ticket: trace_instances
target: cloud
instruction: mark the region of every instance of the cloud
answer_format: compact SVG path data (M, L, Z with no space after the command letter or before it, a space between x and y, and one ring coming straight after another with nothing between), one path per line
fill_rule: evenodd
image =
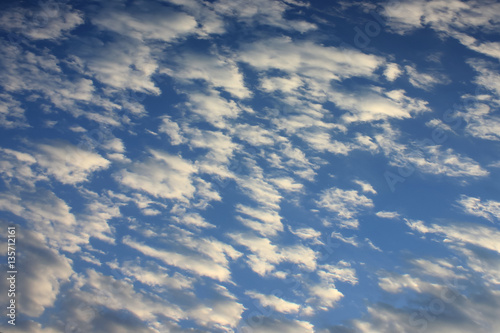
M34 8L20 7L9 8L0 15L0 29L8 31L12 34L18 34L23 35L30 39L37 40L55 40L63 38L72 30L78 26L84 23L84 16L82 12L75 10L69 5L56 2L46 2L42 3L38 3L38 6Z
M168 135L170 139L170 143L173 145L178 145L186 142L186 138L183 135L182 131L179 126L177 122L173 121L169 116L163 116L162 119L162 123L159 127L158 131L161 133L164 133Z
M427 27L434 30L441 36L445 36L455 38L465 46L473 50L493 57L500 58L498 42L481 42L473 36L473 32L479 30L488 33L494 32L496 24L500 21L500 17L498 13L499 4L493 1L467 1L455 0L444 3L437 1L431 1L420 0L414 1L394 2L390 1L383 4L384 7L383 14L387 19L387 23L393 31L400 34L404 34Z
M318 28L315 24L302 20L295 20L285 19L285 14L289 9L293 8L284 2L272 0L273 1L258 0L251 3L240 0L233 1L225 0L219 0L214 2L214 10L221 15L232 17L238 21L242 22L248 25L266 25L278 27L287 30L296 30L303 33Z
M357 247L359 246L359 243L356 236L347 237L342 235L341 233L336 232L332 232L331 237L337 239L341 240L343 242L351 245Z
M283 231L283 224L281 221L282 217L278 214L280 213L268 208L254 208L240 204L236 205L236 210L240 213L246 215L252 219L244 218L239 216L237 217L243 224L252 229L259 232L262 236L275 236L278 232Z
M455 266L443 259L437 259L432 261L427 259L415 259L410 262L417 268L419 274L424 274L430 276L438 277L446 280L459 276L453 270Z
M332 140L331 136L327 132L323 131L304 131L301 133L297 134L300 138L304 140L312 148L321 152L325 151L340 155L346 155L354 148L351 144L338 141L339 140Z
M271 308L274 311L287 314L292 313L297 313L300 309L301 305L291 302L287 301L274 295L266 295L253 291L246 291L245 294L253 298L258 300L262 306Z
M411 229L424 234L439 234L445 237L449 241L479 246L500 253L500 243L497 241L500 236L500 231L494 228L473 224L465 224L443 225L431 224L433 225L428 226L422 221L405 219L407 224Z
M390 163L391 165L411 170L418 169L420 172L437 175L445 175L449 177L486 177L490 173L482 167L479 163L470 158L457 153L451 148L444 149L439 145L433 143L429 144L424 140L411 146L407 146L396 141L400 133L392 128L388 125L383 125L383 133L375 135L375 139L385 155L391 159Z
M252 332L259 333L273 333L277 332L288 333L314 333L314 326L308 322L304 321L297 320L291 319L279 319L267 317L259 316L255 316L248 319L249 326L242 326L244 330L249 328Z
M402 71L398 64L394 63L389 63L386 68L384 72L384 75L388 81L392 81L391 82L397 79L402 73Z
M440 286L436 284L429 283L418 278L413 277L408 274L398 275L394 274L394 275L387 276L379 278L379 287L388 292L393 293L400 293L404 289L410 289L415 291L419 293L430 293L438 295L441 290Z
M237 124L234 129L232 134L239 138L239 139L247 142L253 146L258 146L273 145L276 140L276 134L269 130L260 126L255 126L247 124Z
M159 259L169 265L183 269L200 276L205 276L220 281L230 281L229 259L237 259L241 254L230 246L215 240L205 239L196 240L190 237L184 235L184 239L179 239L180 243L186 248L182 251L174 249L170 250L160 249L135 241L129 236L124 237L123 243L147 256Z
M302 190L304 186L303 184L295 182L294 178L288 177L278 177L280 178L275 178L269 179L269 181L276 185L279 188L286 191L287 192L298 192Z
M358 194L358 192L354 190L344 190L334 187L323 191L317 204L320 207L322 207L337 214L337 218L343 226L351 226L356 228L358 223L355 217L363 210L374 207L372 200L363 195ZM348 221L354 221L351 223Z
M330 91L328 95L330 100L335 103L338 107L349 112L341 116L346 123L359 122L363 122L393 118L400 119L410 118L414 115L429 111L426 101L417 98L413 98L406 96L405 91L400 89L396 90L386 91L378 87L362 88L358 91L355 90L347 91L338 85L338 89Z
M64 62L50 53L48 49L38 49L34 47L28 49L23 48L19 45L0 41L1 64L3 69L0 73L0 84L8 94L14 93L37 101L43 109L47 110L55 107L76 117L81 116L100 122L115 125L119 124L116 115L111 112L121 107L106 97L96 93L96 88L91 80L84 76L69 76L63 69ZM15 105L16 103L7 99L7 103L13 107L8 111L14 116L18 116L20 111ZM89 105L93 108L84 108Z
M373 72L385 61L382 58L372 55L365 54L356 50L344 50L333 47L327 47L316 44L309 41L293 41L289 38L276 38L269 40L263 40L244 45L239 53L239 59L249 64L259 70L279 69L287 73L296 73L307 78L313 78L317 81L327 82L331 80L337 81L354 76L371 76Z
M29 126L24 113L24 109L19 101L15 100L11 95L7 94L0 94L0 126L7 128L21 128Z
M80 290L75 292L78 298L89 304L101 305L113 310L117 310L126 309L142 320L153 320L157 315L161 315L176 319L182 318L183 312L178 306L170 304L156 297L135 290L133 285L126 281L122 280L117 280L111 276L107 276L94 270L90 269L86 271L87 277L81 278L79 284Z
M376 217L377 216L381 218L394 219L396 219L400 217L400 214L396 212L384 211L380 211L376 213Z
M418 72L415 66L407 65L406 64L405 69L409 77L409 82L414 86L425 90L429 90L438 84L444 84L450 82L447 78L441 74L435 73L422 73Z
M500 129L500 119L495 115L495 111L500 100L500 74L497 65L478 59L470 59L466 62L478 73L474 80L478 86L475 91L475 95L466 95L462 96L465 110L457 112L457 116L462 117L466 122L466 132L472 136L486 140L500 141L500 137L499 133Z
M344 296L341 292L337 290L333 284L320 283L308 287L308 292L310 296L306 301L307 303L311 303L316 305L320 307L320 309L325 310L329 308L333 308Z
M156 197L170 199L175 199L186 202L195 195L196 189L193 184L192 175L197 172L197 168L190 162L178 156L168 154L160 151L150 150L151 157L143 162L137 162L133 163L130 169L132 171L123 170L115 174L115 179L122 184L131 188L145 192Z
M239 99L251 98L252 92L245 87L243 76L234 60L229 57L225 57L217 54L205 55L207 54L183 53L171 60L174 63L170 68L165 68L160 71L166 73L180 81L186 81L193 83L199 80L203 80L208 83L210 88L222 88L233 96Z
M372 186L372 185L366 182L359 180L354 180L353 182L357 184L361 187L363 192L368 193L377 194L377 192Z
M263 180L261 175L257 175L253 177L251 176L241 176L236 179L238 184L247 195L249 197L263 206L272 209L279 209L279 203L283 197L276 188L264 179Z
M121 265L116 261L108 263L108 266L113 269L117 269L122 272L122 274L129 276L142 283L151 286L159 286L177 290L185 290L193 288L194 279L185 276L176 271L174 274L168 274L168 270L165 268L152 261L144 261L137 258L133 260L124 261Z
M289 229L291 233L300 238L305 240L309 240L311 241L315 244L323 244L319 238L321 236L321 232L318 231L313 228L308 227L298 228L294 230L289 225Z
M277 265L283 262L288 262L296 264L302 269L309 271L315 270L316 266L317 253L305 246L299 244L293 245L276 245L266 238L256 236L250 233L243 234L241 233L228 234L234 242L247 248L251 254L246 254L247 262L251 269L261 276L265 276L274 272Z
M128 89L134 91L146 94L156 95L160 95L160 90L152 79L153 74L158 70L158 64L153 53L153 49L147 45L137 40L127 37L100 43L96 43L92 40L83 40L80 46L76 49L75 59L83 63L87 72L93 76L102 83L112 89L110 92L124 91ZM139 100L142 95L130 95L134 97Z
M124 36L129 36L143 41L152 40L159 40L168 42L185 35L194 32L197 24L196 20L191 16L185 13L176 11L169 7L156 3L151 3L146 6L135 4L128 6L119 2L117 3L107 3L92 19L92 23L104 30L108 30L113 31Z
M227 128L229 120L237 118L242 110L233 100L228 100L219 95L221 94L215 90L211 89L206 93L196 93L189 94L186 106L193 113L212 125L217 128Z
M227 164L235 151L239 150L241 147L233 141L231 137L219 131L206 131L193 128L185 129L186 136L188 136L189 140L188 144L193 148L198 148L207 149L208 153L205 157L208 162L213 162L217 164Z
M80 208L75 210L53 192L42 187L37 187L29 191L24 191L16 189L10 193L0 193L0 209L11 213L25 219L31 229L38 232L45 237L46 242L53 248L73 253L79 252L84 244L88 243L90 238L94 237L110 244L114 244L114 229L108 224L111 219L121 216L118 206L112 202L105 196L100 196L92 192L83 190L79 197L80 201Z
M61 289L64 284L69 282L70 278L73 273L72 265L72 261L49 246L45 241L45 235L34 231L16 226L16 248L22 251L22 260L20 256L17 264L19 273L16 280L16 304L20 303L18 310L23 314L32 317L40 317L46 309L54 306ZM4 277L1 284L3 290L8 290L7 281ZM1 296L3 303L7 304L7 291ZM2 228L7 231L7 224L2 221Z
M75 184L88 181L91 173L108 168L111 163L99 155L93 152L85 150L65 142L56 142L51 144L41 144L37 145L38 150L35 154L38 164L47 170L47 172L63 184Z
M173 216L172 219L178 223L183 225L197 229L200 228L215 228L216 226L206 221L200 214L196 213L186 213L185 209L180 208L175 206L170 212L174 214L178 214L178 216Z
M463 194L457 202L462 207L463 211L469 214L477 216L482 217L492 222L496 220L500 220L500 202L492 200L485 201L483 202L480 198L470 197Z
M75 252L80 249L80 245L88 241L88 234L74 232L78 229L76 219L67 203L58 197L52 192L45 189L39 188L34 191L19 193L0 193L0 209L11 213L25 219L30 225L35 230L45 237L45 241L53 247L62 249L71 252Z
M37 171L35 167L36 163L36 159L30 154L10 149L0 149L2 160L0 164L1 175L3 180L8 187L17 182L31 188L35 187L35 183L39 181L48 179L47 175L43 172Z
M321 265L317 273L321 280L326 282L333 283L336 281L346 282L352 285L358 284L358 280L357 278L355 269L351 268L351 264L345 261L341 260L336 265L328 264Z

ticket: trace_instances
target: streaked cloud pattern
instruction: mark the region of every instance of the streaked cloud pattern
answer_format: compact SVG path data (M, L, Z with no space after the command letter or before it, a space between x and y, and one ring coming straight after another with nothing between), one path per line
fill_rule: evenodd
M0 229L5 236L9 225L18 227L18 316L14 327L5 315L0 325L3 331L32 333L219 332L249 333L500 332L500 190L500 116L500 83L499 4L494 1L434 0L365 2L286 0L78 1L46 0L2 3L0 13L0 178ZM8 305L8 280L1 280L0 304ZM7 250L4 246L2 268L7 272Z

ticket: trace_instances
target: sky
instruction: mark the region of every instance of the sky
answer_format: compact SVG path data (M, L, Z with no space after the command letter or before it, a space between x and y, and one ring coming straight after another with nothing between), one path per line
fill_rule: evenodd
M0 217L2 279L0 283L1 331L35 333L156 333L163 332L312 333L431 333L500 332L500 33L500 2L485 0L338 1L268 0L150 0L76 1L3 1L0 5ZM8 242L15 238L15 295L9 295ZM8 316L11 300L15 301L15 322Z

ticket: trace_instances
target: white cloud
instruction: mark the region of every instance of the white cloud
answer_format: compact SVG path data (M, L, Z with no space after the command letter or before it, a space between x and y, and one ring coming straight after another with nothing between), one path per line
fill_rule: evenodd
M500 20L499 11L500 5L495 2L468 1L454 0L445 2L420 0L416 1L393 2L389 1L384 4L384 9L383 13L388 19L387 24L397 33L404 34L417 29L422 29L427 27L434 30L441 36L448 36L456 39L464 45L475 51L494 57L500 58L498 42L481 42L472 36L472 31L494 32L496 25Z
M235 243L246 247L250 250L251 254L247 254L247 262L251 268L259 275L264 276L273 272L278 264L282 262L288 262L296 264L301 268L308 271L313 271L316 267L316 263L317 253L309 248L302 245L289 245L285 246L272 244L269 239L260 237L248 233L246 234L229 234Z
M426 126L432 127L440 129L444 131L447 131L451 133L456 133L451 127L440 119L434 118L436 119L431 119L430 121L426 122Z
M332 232L331 237L337 239L341 240L343 242L351 245L357 247L359 246L356 236L347 237L342 235L341 233L336 232Z
M450 242L475 245L481 247L500 253L500 244L498 241L500 233L497 229L475 224L465 224L443 225L431 224L433 225L428 226L422 221L418 221L405 219L408 226L412 229L424 234L432 233L444 236L447 241Z
M180 308L161 299L135 290L134 286L125 280L117 280L110 276L107 276L94 270L88 269L86 278L81 278L78 285L74 287L79 288L76 292L77 297L90 304L98 304L114 310L126 309L142 320L153 320L158 315L163 315L177 320L182 318L184 314Z
M227 164L235 151L241 147L233 141L231 137L220 131L213 131L201 130L193 128L185 129L186 136L189 136L189 145L193 148L197 148L208 149L208 153L205 157L207 161L216 163L217 164Z
M478 73L474 80L478 86L475 95L467 95L463 96L464 110L457 113L457 116L462 117L466 122L466 132L473 136L481 139L499 141L500 139L500 119L495 113L497 106L500 101L500 73L497 65L480 59L470 59L466 62Z
M30 317L39 317L48 308L53 306L58 296L62 286L69 281L72 274L73 274L72 261L47 245L42 234L17 226L16 239L17 243L16 248L22 251L22 259L17 262L19 273L16 280L16 304L23 304L17 310ZM5 277L1 283L4 290L8 290L7 281ZM7 293L0 298L7 304ZM7 231L7 226L2 222L2 227Z
M480 164L468 157L460 156L462 155L456 153L450 148L441 151L439 146L429 146L424 149L428 156L427 158L419 156L416 154L408 156L408 161L417 167L421 171L425 173L436 174L436 175L443 174L452 177L462 177L466 176L483 177L490 175L488 171L482 168Z
M271 145L275 143L275 133L264 128L260 126L255 126L247 124L237 124L234 128L232 134L238 137L238 138L247 142L253 146L258 146Z
M185 13L174 10L161 4L151 3L147 6L143 6L139 4L126 7L120 4L106 3L102 9L92 19L92 23L98 26L102 29L113 31L122 35L136 38L142 41L147 40L159 40L167 42L190 33L194 32L197 24L196 20L191 16Z
M358 180L354 180L354 183L358 184L361 188L363 192L368 193L377 194L377 192L373 187L372 185L364 181Z
M300 238L306 240L310 240L315 244L323 244L319 239L320 235L321 237L321 232L320 232L310 227L298 228L294 230L289 225L289 229L291 233Z
M4 11L0 17L0 27L4 30L17 34L21 34L33 40L54 40L63 38L69 32L84 22L84 16L82 12L75 10L69 5L61 3L51 2L40 2L36 8L20 7L10 8Z
M351 267L351 264L345 261L341 260L335 265L329 264L321 265L317 273L321 280L329 283L333 283L336 281L346 282L352 285L358 284L358 280L357 278L355 269Z
M88 235L78 228L76 219L67 203L58 197L52 192L45 189L37 189L32 192L25 192L21 194L11 193L0 193L0 210L7 211L25 219L31 227L45 237L45 241L54 248L60 248L66 251L75 252L80 249L80 245L88 241Z
M64 184L74 184L87 181L91 173L109 167L110 162L94 152L88 151L64 142L57 142L52 144L41 144L37 145L38 150L35 154L38 164L47 170L48 173Z
M219 95L221 94L215 90L210 90L207 94L194 92L188 95L188 101L186 106L189 110L217 128L224 128L228 127L228 120L237 118L241 111L241 108L232 100L227 100Z
M483 201L479 198L471 197L464 195L462 195L458 201L457 199L457 203L462 206L462 208L466 213L477 216L482 217L490 221L500 220L500 202L492 200Z
M421 89L428 90L434 87L435 85L448 83L450 81L446 77L441 74L437 73L422 73L418 72L415 66L407 65L406 64L405 69L409 77L409 82L414 86Z
M269 181L276 185L279 188L288 192L297 192L303 189L303 184L295 182L294 178L288 177L280 177L278 178L273 178L269 179Z
M253 298L258 300L262 306L271 308L273 310L278 312L287 314L292 313L297 313L300 309L301 305L291 302L287 301L281 298L274 295L266 295L258 292L252 291L246 291L245 294Z
M289 94L296 92L298 88L304 85L306 83L297 75L292 74L289 76L280 77L276 76L267 76L269 75L263 76L260 80L260 89L267 92L273 92L278 91Z
M317 204L320 207L322 207L337 214L337 219L344 220L344 226L348 226L350 224L354 227L358 226L354 218L363 210L374 207L373 201L365 196L360 194L354 190L344 190L334 187L323 191ZM354 221L353 223L348 223L350 221Z
M119 264L116 260L107 264L110 268L119 270L124 274L131 277L144 284L152 286L161 286L177 290L184 290L193 288L194 279L185 276L177 272L173 274L168 274L168 270L165 268L152 261L145 261L138 259L126 261L121 264Z
M125 38L105 43L96 44L91 41L84 41L81 48L77 50L76 54L88 69L88 73L93 75L95 78L115 91L128 89L142 93L156 95L160 94L160 90L155 84L152 79L152 75L157 71L158 67L157 61L153 55L153 51L148 45L133 39ZM139 94L136 98L140 98Z
M489 172L482 167L479 163L470 158L457 153L452 148L442 149L440 145L425 145L425 141L412 147L400 143L396 141L400 133L389 125L386 124L382 126L385 133L375 135L375 139L383 151L385 155L391 159L390 163L391 165L409 169L413 168L417 169L421 172L437 175L445 175L449 177L484 177L489 175Z
M241 254L228 245L213 240L201 239L196 241L189 237L184 236L185 240L181 234L179 241L184 243L184 245L191 249L188 253L184 254L176 250L167 250L155 248L133 240L128 236L123 239L123 243L147 256L153 257L161 260L168 265L180 268L201 276L206 276L219 281L230 281L229 259L237 259Z
M311 333L315 332L314 327L311 323L305 321L285 319L280 319L258 316L252 317L247 320L250 324L250 326L242 325L242 331L250 329L255 333L274 333L278 332L283 333Z
M245 86L243 76L239 70L235 61L230 58L219 55L212 55L188 53L184 53L173 59L175 64L172 69L162 69L161 73L166 73L174 77L180 81L189 81L193 82L197 80L203 80L209 84L210 88L222 88L233 96L240 99L251 97L252 93Z
M305 131L302 133L297 134L300 138L306 142L312 148L321 152L325 151L340 155L346 155L354 148L351 144L338 141L339 140L332 140L331 135L324 131Z
M367 243L368 245L368 246L374 250L379 252L383 252L379 247L374 244L373 243L369 238L365 238L366 245Z
M322 283L318 284L309 286L308 290L310 297L306 301L307 303L311 303L319 306L321 310L327 310L328 308L332 308L345 296L339 291L338 291L332 283Z
M196 228L214 228L215 226L204 219L200 214L196 213L186 213L184 209L172 209L171 213L180 215L172 217L173 220L180 224L187 225L185 226Z
M410 289L415 291L419 293L429 293L433 294L438 295L441 290L441 285L429 283L420 279L407 274L400 275L394 274L392 275L379 278L379 286L384 290L391 293L400 293L404 289Z
M156 197L170 199L175 199L186 202L194 196L196 189L193 184L192 179L192 175L197 172L197 168L188 161L178 156L171 155L160 151L150 150L152 157L143 162L136 162L131 167L131 171L123 170L115 174L117 181L125 185L134 189L143 191Z
M402 71L398 64L394 63L389 63L386 68L384 72L384 75L388 81L392 81L391 82L397 79L402 73Z
M283 224L281 221L281 217L277 211L271 209L259 207L260 208L254 208L240 204L236 205L236 210L240 213L246 215L252 219L237 217L243 224L252 229L258 232L264 236L275 236L278 232L283 231Z
M376 213L376 217L377 216L381 218L394 219L396 219L400 217L400 214L396 212L384 211L380 211Z
M252 44L248 44L243 46L239 54L240 60L248 63L259 70L278 69L288 73L298 73L305 77L314 78L314 80L326 82L356 76L371 76L374 70L383 64L384 60L377 56L365 54L356 50L344 50L333 47L327 47L316 44L309 41L293 41L289 38L274 38L276 39L258 41Z
M38 172L34 166L36 164L36 160L32 155L10 149L0 149L2 159L0 162L0 172L5 183L9 186L14 179L25 186L34 188L36 182L42 180L46 180L49 178L42 172Z
M260 175L255 176L257 177L252 177L246 176L237 178L236 180L238 184L242 189L249 197L263 206L272 209L279 209L279 203L283 198L277 189L268 182L266 180L262 179Z
M346 123L357 122L362 122L393 118L400 119L409 118L413 115L429 111L427 104L424 100L408 97L402 89L387 91L377 87L365 88L358 91L346 91L339 85L336 90L331 90L328 94L329 99L339 107L349 112L341 116Z
M495 255L491 255L487 253L473 249L469 249L459 246L454 249L463 254L467 259L467 263L468 267L482 275L483 279L486 281L486 285L491 288L495 288L500 285L500 259Z
M0 73L0 85L9 93L14 93L37 99L43 109L47 110L53 106L76 117L83 116L95 121L115 125L119 124L116 115L112 112L121 107L107 98L97 94L93 81L86 77L78 76L71 78L63 71L60 60L49 52L47 48L40 50L36 48L24 49L19 45L0 41L0 52L3 69ZM8 112L20 113L13 102L6 101L14 108Z
M20 102L14 99L11 95L5 94L0 94L0 126L7 128L12 128L27 127L28 125L23 109Z
M214 2L214 10L221 15L232 17L239 21L249 24L269 25L281 28L287 30L296 30L303 33L318 28L315 24L302 20L292 20L284 18L286 12L290 7L285 2L277 1L257 0L250 3L245 1L239 0L229 1L231 0L219 0Z
M159 127L158 131L162 133L164 133L168 135L170 139L170 143L173 145L178 145L186 142L186 138L184 138L183 134L177 122L171 120L169 116L163 116L162 119L162 123Z
M431 276L438 277L447 280L453 277L457 277L457 274L452 270L456 267L443 259L439 259L432 261L425 259L415 259L410 262L417 268L419 274L425 274Z

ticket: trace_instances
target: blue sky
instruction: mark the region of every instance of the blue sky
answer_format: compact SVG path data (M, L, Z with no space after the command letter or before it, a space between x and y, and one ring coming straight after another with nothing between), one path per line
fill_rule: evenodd
M500 332L500 229L499 172L500 106L500 4L493 1L381 1L377 2L196 0L63 2L42 0L1 4L0 15L0 176L0 222L6 244L7 226L17 226L17 325L10 325L6 314L1 322L2 331L39 333L116 332L360 333L377 332ZM8 305L8 281L1 279L0 304ZM2 267L7 272L6 245Z

